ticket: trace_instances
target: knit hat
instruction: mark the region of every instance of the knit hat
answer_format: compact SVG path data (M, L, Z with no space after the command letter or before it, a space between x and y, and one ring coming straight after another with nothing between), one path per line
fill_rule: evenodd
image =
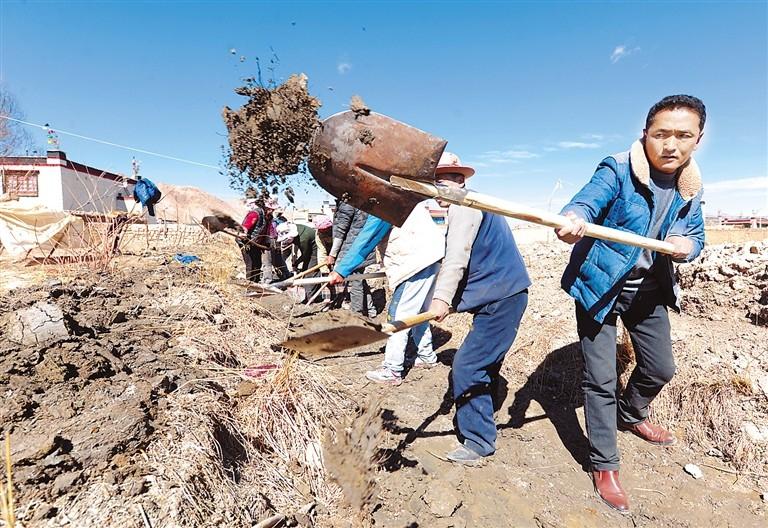
M332 220L326 215L318 215L313 218L313 224L316 230L323 230L331 228L333 224Z

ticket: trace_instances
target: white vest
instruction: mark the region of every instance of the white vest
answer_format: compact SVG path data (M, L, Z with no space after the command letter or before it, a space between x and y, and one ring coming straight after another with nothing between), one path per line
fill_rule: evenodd
M417 204L401 228L393 226L384 255L385 270L390 287L394 289L402 282L434 263L440 261L445 255L445 230L436 225L427 208L428 201L424 201Z

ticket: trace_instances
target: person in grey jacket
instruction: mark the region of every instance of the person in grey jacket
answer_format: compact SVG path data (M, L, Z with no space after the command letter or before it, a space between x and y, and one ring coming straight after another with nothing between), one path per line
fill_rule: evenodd
M346 203L338 201L337 210L334 216L333 227L333 245L326 260L330 268L338 260L342 260L366 222L368 214ZM350 297L350 309L354 312L358 312L364 316L375 317L377 313L373 303L369 286L365 280L349 281L348 286ZM375 248L354 272L355 273L363 273L366 267L375 263Z

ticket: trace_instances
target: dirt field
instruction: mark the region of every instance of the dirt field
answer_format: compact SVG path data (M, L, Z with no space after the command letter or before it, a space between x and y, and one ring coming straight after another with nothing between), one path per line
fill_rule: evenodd
M740 243L750 241L757 241L768 240L768 228L754 229L739 228L725 229L708 227L706 230L706 242L710 245L716 245L726 243Z
M568 248L560 244L530 244L522 248L534 283L520 335L504 364L498 397L499 451L479 468L455 467L441 456L455 444L448 381L451 358L472 323L467 315L452 315L435 329L440 367L409 373L400 388L369 384L362 374L382 361L379 346L309 363L277 349L298 309L243 297L243 290L229 282L242 265L230 241L223 239L197 249L203 263L183 267L170 252L149 251L120 257L103 273L51 266L3 267L1 294L0 388L7 402L0 410L0 433L10 431L18 526L169 526L250 526L272 517L275 526L473 527L478 526L765 526L768 507L768 328L749 317L748 310L765 305L768 245L722 247L680 276L689 281L695 309L671 318L678 373L654 404L654 418L672 428L682 441L672 448L657 448L620 434L623 483L631 495L632 512L628 517L612 513L595 497L585 470L586 445L580 389L580 360L570 299L557 286ZM687 463L699 465L705 476L696 480L682 470ZM745 284L738 302L730 302L733 282ZM720 281L710 269L737 271ZM624 378L631 368L631 355L624 357ZM731 263L749 262L742 270Z
M734 363L753 368L751 376L768 381L768 330L750 324L744 317L715 323L686 315L673 315L673 338L679 374L657 401L657 419L672 428L683 441L673 448L657 448L629 435L619 435L623 481L631 497L632 513L626 517L609 511L595 496L585 468L587 450L579 385L581 367L571 301L556 283L567 256L556 245L524 248L534 284L530 291L530 303L519 337L502 370L503 380L498 397L499 451L482 468L463 468L439 458L455 445L447 377L452 356L467 330L469 318L455 315L440 326L440 368L409 373L403 386L392 388L365 383L361 373L378 365L379 356L361 357L353 372L345 361L331 367L357 393L381 397L388 416L388 458L381 476L381 507L373 514L378 526L398 527L411 526L675 526L765 526L767 505L762 498L768 472L763 444L750 444L751 474L738 474L725 460L737 454L712 438L723 432L706 431L708 427L717 427L723 411L705 406L687 410L700 416L681 414L678 396L698 383L738 383L735 371L748 378ZM768 394L757 387L743 395L735 391L727 410L735 438L729 441L731 447L746 442L738 428L748 419L768 425ZM701 466L705 477L697 481L682 470L688 462Z

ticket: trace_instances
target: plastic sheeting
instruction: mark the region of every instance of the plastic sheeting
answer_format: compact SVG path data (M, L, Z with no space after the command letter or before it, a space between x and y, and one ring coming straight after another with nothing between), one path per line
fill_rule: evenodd
M53 211L39 205L29 205L18 202L1 202L0 207L0 241L4 249L4 254L9 254L16 259L24 259L34 250L39 250L47 255L57 248L67 249L87 247L87 235L82 218L60 211Z

